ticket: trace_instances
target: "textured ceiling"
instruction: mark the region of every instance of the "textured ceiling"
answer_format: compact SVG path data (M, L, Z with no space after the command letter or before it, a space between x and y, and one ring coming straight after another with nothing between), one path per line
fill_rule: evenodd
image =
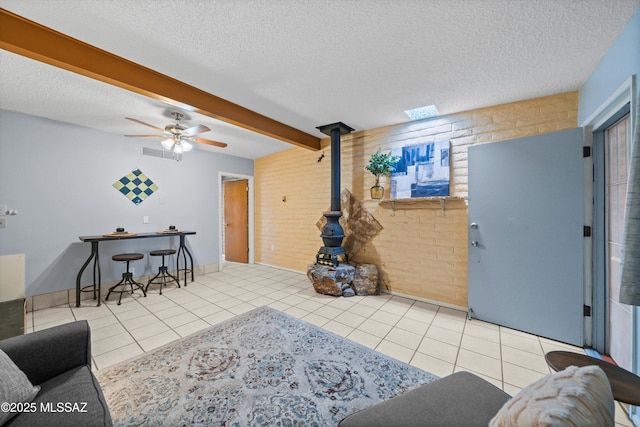
M402 110L433 103L444 114L579 89L640 5L640 0L279 0L0 0L0 7L314 135L324 137L314 127L340 120L359 131L408 121ZM159 126L172 122L168 113L177 109L149 98L0 50L0 108L54 119L120 134L147 133L149 129L123 119L126 115ZM190 112L188 124L204 123L213 130L200 136L230 144L228 148L203 148L254 159L291 146L282 142Z

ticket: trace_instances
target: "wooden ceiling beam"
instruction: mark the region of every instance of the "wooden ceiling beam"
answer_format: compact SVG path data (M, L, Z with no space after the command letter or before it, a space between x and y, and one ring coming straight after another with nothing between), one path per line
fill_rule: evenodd
M187 105L199 113L279 140L312 150L319 150L321 139L265 116L150 69L68 36L0 8L0 48L42 62L64 69L170 104Z

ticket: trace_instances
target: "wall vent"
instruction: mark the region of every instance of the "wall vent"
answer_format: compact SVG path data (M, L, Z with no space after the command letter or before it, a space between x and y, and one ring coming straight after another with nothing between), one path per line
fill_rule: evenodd
M142 146L142 155L144 156L170 160L175 160L179 161L182 160L182 154L155 148L146 147Z

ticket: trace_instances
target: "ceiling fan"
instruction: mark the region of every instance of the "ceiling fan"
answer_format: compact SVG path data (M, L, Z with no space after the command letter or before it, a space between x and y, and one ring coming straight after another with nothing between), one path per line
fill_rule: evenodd
M161 132L160 134L146 135L124 135L130 137L157 138L166 138L161 141L164 148L176 153L182 153L192 150L192 142L196 142L200 143L224 148L228 144L197 137L198 134L204 133L210 131L209 127L202 125L198 125L188 128L179 124L184 116L181 112L171 112L171 116L175 119L176 123L167 125L163 129L159 127L152 125L130 117L125 117L125 119L153 128Z

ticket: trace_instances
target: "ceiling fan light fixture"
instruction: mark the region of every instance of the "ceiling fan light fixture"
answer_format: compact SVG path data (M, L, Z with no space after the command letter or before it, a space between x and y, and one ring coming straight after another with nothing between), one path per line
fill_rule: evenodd
M185 152L191 151L190 150L194 147L189 142L183 141L180 144Z
M174 143L173 139L171 138L161 141L162 146L167 150L172 150Z
M185 151L182 145L178 143L176 143L173 147L172 151L176 153L181 154Z

